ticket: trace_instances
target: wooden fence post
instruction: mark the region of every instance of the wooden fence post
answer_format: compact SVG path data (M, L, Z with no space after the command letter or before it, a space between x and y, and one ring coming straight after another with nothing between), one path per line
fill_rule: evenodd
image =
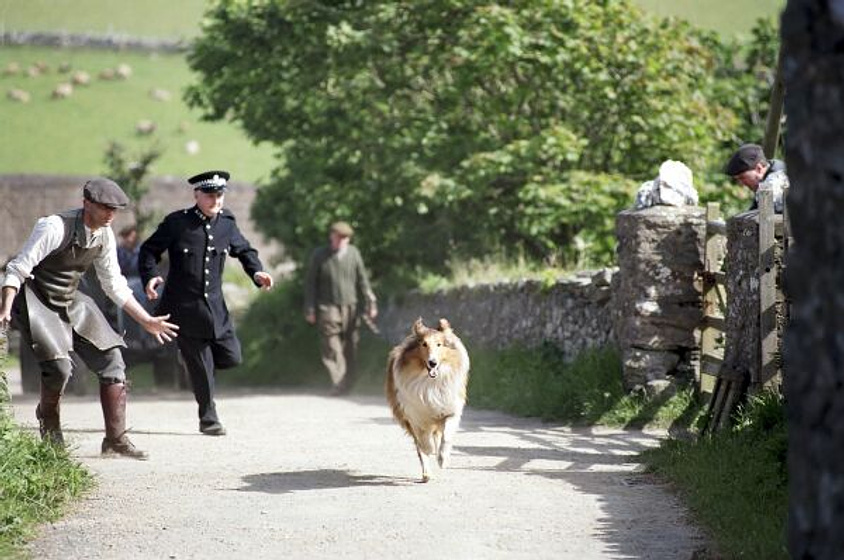
M777 268L775 256L776 247L774 202L772 190L763 188L758 191L759 209L759 328L760 349L758 379L751 379L751 388L772 387L778 385L779 361L777 323Z
M7 374L6 375L5 367L8 356L8 340L6 328L0 328L0 422L4 421L9 415L10 397Z
M700 343L701 353L700 366L696 380L699 391L703 393L713 393L724 356L724 312L726 305L725 279L722 267L725 251L726 224L721 220L719 203L708 203L706 209L706 226L703 282L702 291L703 320L700 330Z

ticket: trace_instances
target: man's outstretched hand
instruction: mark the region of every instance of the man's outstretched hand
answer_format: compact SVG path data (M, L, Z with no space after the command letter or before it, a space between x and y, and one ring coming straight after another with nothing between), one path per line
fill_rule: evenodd
M171 315L167 314L162 316L150 316L149 319L142 324L143 328L148 332L153 335L160 344L171 341L178 336L178 326L167 321Z

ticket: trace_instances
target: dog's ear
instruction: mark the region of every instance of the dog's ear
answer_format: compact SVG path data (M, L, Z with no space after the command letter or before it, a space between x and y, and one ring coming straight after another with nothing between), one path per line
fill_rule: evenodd
M447 333L451 332L452 330L451 326L448 320L444 318L440 318L438 324L438 330L442 332Z
M426 328L423 322L421 316L414 322L413 326L412 331L415 336L420 338L424 336Z

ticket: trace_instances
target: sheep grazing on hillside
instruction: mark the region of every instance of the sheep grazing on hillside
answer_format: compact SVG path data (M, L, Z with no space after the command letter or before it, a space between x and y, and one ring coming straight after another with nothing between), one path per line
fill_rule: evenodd
M51 95L53 99L64 99L70 97L73 93L73 86L69 83L60 83L53 90Z
M125 80L132 76L132 68L128 64L122 63L117 66L115 71L116 77L119 79Z
M18 75L21 70L20 65L16 62L9 62L4 70L3 74L6 76L11 76Z
M195 155L199 153L200 149L200 145L198 141L194 140L189 140L185 145L185 150L187 154L191 155Z
M101 71L98 75L101 80L109 81L115 79L115 71L110 68L106 68Z
M10 100L22 103L27 103L30 101L31 97L27 91L15 88L7 92L7 96Z
M46 62L42 61L37 61L34 65L39 71L40 73L44 74L49 72L49 66Z
M70 72L72 68L72 66L70 62L65 61L60 64L58 68L58 72L63 74L66 73Z
M33 66L28 67L26 73L28 77L33 78L37 77L41 75L41 71L38 67L33 65Z
M137 135L149 135L155 132L157 126L152 120L144 119L137 122L135 128Z
M74 85L83 86L87 86L90 84L91 78L89 73L84 71L77 71L72 74L71 81Z
M171 93L167 90L160 88L153 88L149 94L151 98L157 101L163 101L161 102L169 101L171 97Z

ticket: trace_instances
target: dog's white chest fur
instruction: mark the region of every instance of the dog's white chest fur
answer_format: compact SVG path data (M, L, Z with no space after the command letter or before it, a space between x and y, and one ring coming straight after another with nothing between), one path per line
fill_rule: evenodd
M443 365L437 377L432 379L426 374L413 377L409 379L402 376L395 376L398 401L410 422L417 426L425 426L453 415L461 413L465 403L462 393L463 389L461 379L449 368Z

